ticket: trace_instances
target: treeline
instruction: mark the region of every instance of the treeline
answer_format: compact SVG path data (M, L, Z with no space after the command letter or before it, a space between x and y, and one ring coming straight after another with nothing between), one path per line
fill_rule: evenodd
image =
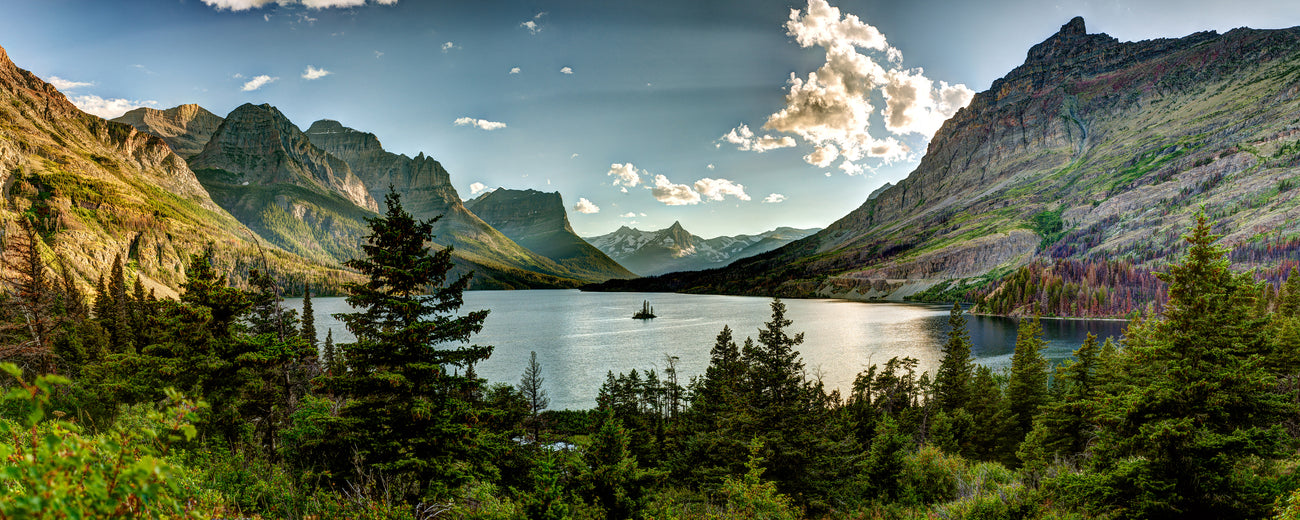
M968 294L976 303L974 312L1010 316L1131 317L1150 310L1160 311L1168 298L1167 286L1155 273L1126 261L1073 259L1057 259L1050 264L1032 263L1022 267L996 283Z
M658 368L609 374L592 411L546 411L545 368L530 358L518 385L488 384L473 373L492 348L469 344L488 312L457 313L468 278L451 276L450 252L429 250L432 224L412 219L391 194L387 213L372 221L364 257L347 263L366 279L347 287L355 313L338 315L358 341L318 345L308 297L301 317L281 307L276 283L260 274L251 288L233 288L202 254L193 258L180 301L151 299L122 268L113 268L92 298L82 298L58 269L43 264L32 228L5 254L9 283L0 304L5 385L0 412L0 518L129 517L662 519L681 518L1252 518L1300 515L1296 422L1300 395L1300 276L1290 277L1279 296L1249 274L1234 273L1203 217L1187 236L1187 255L1159 277L1168 289L1168 303L1158 314L1131 324L1120 343L1089 338L1063 366L1050 367L1038 319L1022 319L1009 369L998 372L974 363L963 311L955 305L937 371L919 374L917 359L900 357L866 369L845 390L829 390L805 368L797 349L803 341L778 299L756 337L741 339L727 326L717 335L705 374L683 380L671 356ZM1080 277L1124 276L1084 269Z

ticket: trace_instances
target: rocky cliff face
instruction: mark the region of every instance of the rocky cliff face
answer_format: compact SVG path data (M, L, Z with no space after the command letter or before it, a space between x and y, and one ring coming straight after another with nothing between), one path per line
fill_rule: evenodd
M201 152L224 119L195 104L184 104L164 110L142 107L130 111L112 121L128 124L143 132L160 137L177 154L186 159Z
M1252 251L1246 265L1272 266L1296 251L1289 245L1300 232L1300 224L1286 216L1300 207L1300 195L1290 187L1300 180L1300 99L1300 29L1270 30L1237 29L1223 35L1208 32L1177 38L1125 43L1103 34L1088 34L1083 19L1076 18L1027 53L1026 61L977 96L938 130L919 166L904 180L875 194L859 208L816 235L709 275L648 282L669 289L796 296L841 294L844 286L895 286L900 289L875 291L876 297L900 297L904 288L950 280L987 281L987 276L1030 263L1065 258L1157 268L1182 249L1179 237L1203 203L1227 242Z
M221 180L228 184L265 186L287 184L325 193L335 193L357 206L373 212L379 210L376 201L360 178L356 176L346 162L314 146L304 133L277 109L269 105L244 104L230 113L205 145L203 151L190 159L190 166L196 171L220 171Z
M587 279L603 281L612 278L631 278L637 276L575 234L569 223L562 198L558 192L546 193L534 190L519 190L497 189L465 203L468 209L509 238L524 247L554 261Z
M52 86L13 64L0 48L0 140L0 183L3 187L0 218L9 224L24 214L34 218L46 244L84 284L107 272L115 256L121 253L147 288L162 296L175 295L190 254L202 251L209 242L222 244L220 263L231 265L257 254L257 247L247 229L214 203L187 164L158 137L81 112ZM303 278L325 276L340 279L348 275L320 268L278 249L270 248L267 261L273 271L286 277Z
M368 189L371 197L381 202L391 184L401 194L404 206L418 218L427 218L448 213L450 208L461 203L458 195L451 183L449 174L438 161L421 153L413 158L385 151L375 134L351 129L334 120L318 120L309 127L306 134L312 144L345 161Z
M815 233L816 229L799 229L784 227L754 235L723 236L710 239L704 239L690 233L678 222L674 222L670 227L656 231L642 231L624 226L612 233L586 239L593 245L632 271L646 276L650 276L679 271L693 271L718 268L737 260L766 252Z

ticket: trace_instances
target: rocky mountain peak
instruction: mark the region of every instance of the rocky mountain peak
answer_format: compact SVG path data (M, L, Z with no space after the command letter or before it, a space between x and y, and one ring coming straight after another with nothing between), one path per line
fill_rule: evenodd
M112 121L128 124L140 131L160 137L174 152L183 157L192 157L200 152L224 119L195 104L185 104L162 110L147 107L135 108Z
M1091 53L1095 53L1108 47L1119 44L1118 40L1103 33L1087 35L1084 19L1077 16L1062 26L1058 32L1029 50L1025 64L1049 64L1066 60Z

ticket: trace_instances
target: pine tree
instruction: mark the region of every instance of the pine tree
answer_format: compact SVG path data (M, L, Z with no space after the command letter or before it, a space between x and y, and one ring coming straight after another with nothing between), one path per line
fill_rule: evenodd
M1169 285L1169 301L1161 317L1130 326L1125 333L1126 348L1121 353L1126 376L1104 400L1094 467L1107 478L1097 481L1114 503L1126 503L1128 515L1152 517L1191 515L1222 518L1267 516L1272 498L1253 493L1266 485L1254 469L1260 463L1287 454L1287 437L1279 421L1296 411L1285 395L1276 391L1276 383L1259 354L1267 340L1268 330L1254 311L1259 288L1251 273L1231 272L1224 248L1213 245L1217 239L1204 215L1198 214L1194 228L1184 237L1189 246L1183 259L1158 276Z
M343 366L342 359L337 350L334 344L332 334L332 328L328 328L327 335L323 347L323 358L325 370L331 375L340 375L343 371L341 367Z
M971 352L971 343L965 317L959 304L954 303L949 318L950 331L947 343L943 346L943 357L935 376L934 391L939 409L950 412L964 408L969 397L969 387L975 364Z
M1015 347L1011 362L1011 370L1006 389L1006 402L1007 420L1004 424L1006 431L1003 438L1004 445L1003 458L1009 463L1014 463L1014 454L1019 444L1031 430L1034 418L1039 412L1040 408L1048 402L1049 365L1041 352L1045 345L1040 320L1036 317L1031 320L1020 320Z
M621 422L607 407L603 412L602 420L597 431L591 438L591 444L583 455L583 464L579 478L582 494L602 508L607 520L620 520L630 518L638 511L643 496L648 474L639 468L637 460L630 452L628 434Z
M1057 368L1057 376L1053 382L1053 390L1060 392L1060 397L1046 405L1034 423L1034 430L1029 436L1037 446L1022 446L1021 459L1027 463L1034 457L1041 459L1036 461L1041 468L1053 460L1071 458L1083 453L1093 432L1101 390L1097 380L1100 348L1095 334L1089 333L1081 347L1074 352L1074 359L1066 362ZM1032 443L1027 439L1025 445Z
M545 381L541 374L541 368L537 360L536 352L531 350L529 362L525 369L517 388L528 403L530 424L531 423L534 441L540 441L541 412L549 405L549 399L543 385Z
M388 209L382 217L368 219L372 231L362 248L365 257L344 262L368 279L363 283L347 283L347 303L359 311L337 315L357 339L341 347L350 370L325 378L325 387L348 399L339 413L344 441L353 444L364 463L395 476L402 476L414 483L410 498L439 497L467 482L473 474L476 460L484 460L482 431L474 425L472 408L464 399L465 389L478 383L456 372L489 357L492 349L486 346L458 346L447 348L447 344L467 342L481 328L488 311L475 311L463 316L452 315L463 303L462 294L469 282L469 275L448 279L452 266L451 248L430 251L434 220L418 221L403 209L398 194L391 189L385 200Z
M300 334L309 347L311 352L315 353L318 347L317 335L314 318L314 310L311 297L311 289L309 283L304 289Z
M131 328L131 312L132 303L128 293L123 262L120 253L115 258L110 275L108 289L110 305L108 309L109 315L104 327L109 331L113 350L119 352L129 352L134 350L134 334Z
M1284 316L1293 317L1300 316L1300 268L1292 267L1278 295L1278 312Z

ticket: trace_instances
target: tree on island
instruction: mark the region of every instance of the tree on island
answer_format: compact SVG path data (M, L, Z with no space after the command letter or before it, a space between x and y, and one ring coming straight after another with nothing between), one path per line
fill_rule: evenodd
M635 319L652 319L656 317L653 311L653 307L648 303L648 299L643 302L643 308L634 314L633 317Z
M471 275L448 279L452 266L450 247L432 252L433 224L438 218L420 222L402 208L399 195L392 189L385 199L387 211L383 217L368 219L372 231L362 248L366 256L344 263L369 279L363 283L344 284L350 294L345 301L358 312L335 314L355 336L357 341L339 346L348 368L323 378L324 387L347 399L338 416L339 445L355 447L355 458L410 487L400 491L412 500L443 496L471 479L477 460L484 460L485 433L476 424L476 412L465 397L483 383L466 375L466 367L490 357L491 346L464 345L447 348L448 343L467 343L471 335L480 331L488 311L475 311L459 317L453 314L461 305Z

